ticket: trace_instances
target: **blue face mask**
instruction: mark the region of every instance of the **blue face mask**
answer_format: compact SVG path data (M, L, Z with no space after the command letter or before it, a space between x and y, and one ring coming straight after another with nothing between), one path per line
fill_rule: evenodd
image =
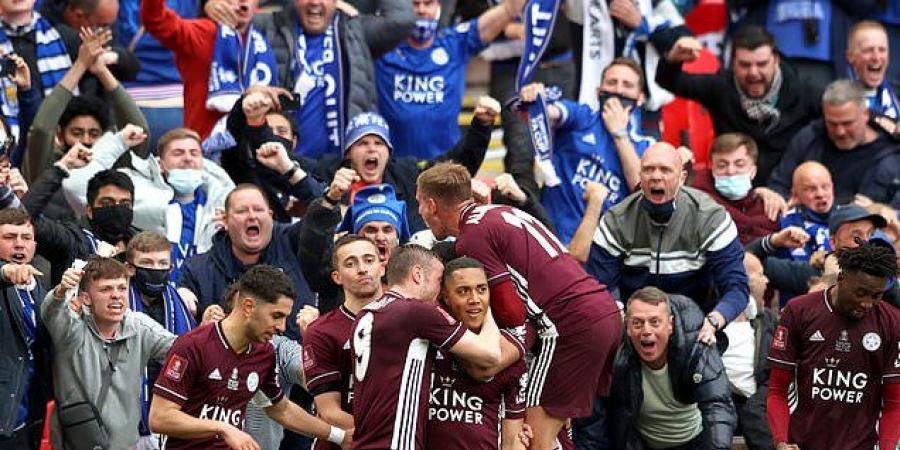
M740 174L729 176L714 176L715 184L715 188L717 192L727 199L734 201L742 199L746 197L752 188L752 181L749 174Z
M174 169L169 171L168 172L166 178L168 183L175 191L178 194L184 195L193 193L203 182L203 173L197 169Z
M415 27L411 34L412 39L419 43L424 43L432 39L436 34L438 27L438 19L416 18Z
M674 199L660 204L653 203L645 197L642 196L640 205L649 215L654 222L662 224L667 223L670 219L675 210L675 204Z

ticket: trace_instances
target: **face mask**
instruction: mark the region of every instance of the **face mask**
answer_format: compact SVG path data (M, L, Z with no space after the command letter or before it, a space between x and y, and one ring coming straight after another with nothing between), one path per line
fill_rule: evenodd
M126 236L133 219L133 212L130 206L122 205L114 205L93 209L93 217L90 222L92 228L99 238L109 243L115 243L121 240Z
M675 206L674 199L661 204L657 204L650 201L645 197L641 197L641 206L649 215L652 220L657 223L668 223L675 210Z
M416 18L415 27L411 36L417 43L425 43L435 36L438 26L438 19L434 19Z
M745 198L752 188L752 180L748 173L729 176L715 176L715 189L725 198L733 201Z
M174 189L176 193L183 195L194 193L199 186L203 183L203 175L201 171L197 169L174 169L169 171L168 172L166 178L169 185Z
M170 274L170 269L154 269L135 267L135 272L133 278L135 285L142 294L152 297L159 297L167 285Z
M637 100L625 96L620 94L601 91L598 96L598 103L601 109L606 101L612 98L618 98L623 108L627 110L630 106L632 113L637 104Z

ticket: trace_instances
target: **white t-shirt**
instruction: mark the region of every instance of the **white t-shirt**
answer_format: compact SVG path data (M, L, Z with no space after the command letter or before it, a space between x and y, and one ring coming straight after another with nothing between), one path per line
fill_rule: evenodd
M731 322L724 330L729 340L729 345L722 358L732 391L745 397L751 397L757 390L756 382L754 378L755 344L755 332L750 321Z

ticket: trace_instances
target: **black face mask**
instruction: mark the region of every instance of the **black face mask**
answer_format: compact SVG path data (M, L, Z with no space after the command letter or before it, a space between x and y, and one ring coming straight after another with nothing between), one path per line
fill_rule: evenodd
M675 210L675 204L674 199L661 204L657 204L650 201L645 197L641 197L641 206L649 215L652 221L661 224L667 224Z
M135 267L135 272L133 279L135 285L141 293L147 296L158 298L165 289L169 279L170 273L170 269L154 269Z
M620 94L601 91L598 95L598 104L601 110L606 101L612 98L618 98L623 108L627 110L631 107L631 111L628 112L633 112L637 104L637 100L625 96Z
M93 209L93 217L90 221L92 229L99 238L111 244L114 244L125 238L133 219L133 211L130 206L122 205L114 205Z

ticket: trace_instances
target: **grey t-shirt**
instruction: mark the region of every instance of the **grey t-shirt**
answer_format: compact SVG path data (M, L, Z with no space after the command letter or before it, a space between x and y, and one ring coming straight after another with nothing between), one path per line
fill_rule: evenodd
M660 369L654 370L642 365L642 379L643 401L637 420L637 429L650 449L665 449L684 444L699 435L702 431L702 416L697 404L684 404L675 399L668 372L668 365Z

